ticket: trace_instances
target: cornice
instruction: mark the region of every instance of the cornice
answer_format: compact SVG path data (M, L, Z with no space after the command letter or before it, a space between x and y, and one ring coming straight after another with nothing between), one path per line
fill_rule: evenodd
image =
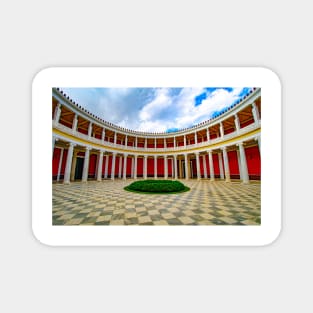
M112 130L121 134L128 136L154 138L170 138L184 136L184 135L200 131L208 128L220 123L224 120L237 113L245 107L251 104L258 98L261 96L261 88L256 88L247 95L238 101L229 108L224 110L221 114L214 118L208 120L196 125L189 128L183 129L173 132L168 133L164 132L156 133L135 131L133 130L123 128L106 121L98 117L87 110L74 101L62 91L58 88L53 88L52 92L57 101L71 110L76 114L80 115L87 120L101 127Z
M220 149L227 146L237 144L237 143L253 139L261 133L261 127L253 124L248 126L237 133L225 135L223 138L217 138L208 142L207 141L192 145L175 147L165 148L149 148L125 146L117 144L115 145L105 141L103 142L99 139L82 134L73 132L72 130L67 128L62 125L54 125L53 132L53 136L59 139L80 145L90 147L97 150L103 150L111 152L124 153L128 153L134 155L167 155L169 154L174 155L187 154L206 151L212 149Z

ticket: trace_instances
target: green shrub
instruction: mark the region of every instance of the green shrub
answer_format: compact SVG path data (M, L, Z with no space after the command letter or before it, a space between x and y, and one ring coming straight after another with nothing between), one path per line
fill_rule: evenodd
M133 182L133 183L126 187L125 186L125 190L132 191L142 192L153 193L170 193L181 192L191 190L179 181L165 180L141 180L139 181Z

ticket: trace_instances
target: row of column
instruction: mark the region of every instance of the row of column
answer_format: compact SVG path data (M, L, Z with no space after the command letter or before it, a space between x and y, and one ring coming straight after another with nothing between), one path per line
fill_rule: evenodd
M260 114L257 105L252 102L251 109L255 125L260 125ZM61 116L61 104L59 103L55 110L54 116L54 120L57 124ZM237 114L234 114L234 119L235 131L239 132L240 128L240 122ZM73 131L77 131L78 120L78 116L76 113L73 120L72 129ZM221 121L219 125L219 129L220 137L223 138L224 136L224 129L223 124ZM92 122L89 122L88 132L88 136L91 137L92 135ZM195 144L199 143L198 142L198 136L196 131L194 134ZM114 134L114 139L113 144L116 145L117 141L117 131ZM210 142L210 132L208 127L207 130L207 141ZM105 128L103 128L102 133L101 140L104 141L105 135ZM134 147L138 147L138 137L136 137L134 143ZM128 137L126 134L124 144L126 148L128 141ZM186 135L182 135L184 136L184 146L188 146L187 145ZM144 148L147 148L147 138L145 138ZM167 148L166 138L164 138L164 148ZM174 147L176 147L176 139L174 136ZM154 138L154 146L156 149L156 138Z
M64 176L64 183L68 183L75 178L74 177L76 163L76 157L73 162L74 143L69 144ZM240 179L245 183L249 182L249 177L244 146L242 142L237 143L238 149L238 162L240 175ZM226 146L221 148L222 153L218 153L218 157L220 173L220 177L228 182L230 181L230 175L227 151ZM213 182L215 178L213 162L213 153L211 149L207 151L209 163L209 173L207 169L205 154L202 154L202 161L204 172L204 178L209 178ZM82 181L87 183L88 175L90 152L90 148L86 146L85 157L82 174ZM122 162L119 162L119 166L118 177L121 178L126 179L127 165L127 160L128 154L124 153L123 171L122 168ZM97 180L102 181L102 172L104 151L100 149L97 168ZM131 177L135 179L137 178L137 161L138 155L133 156L131 170ZM117 152L112 152L111 175L111 179L114 180L115 176L115 167ZM177 160L177 155L173 155L172 164L172 170L174 173L174 178L178 179ZM197 179L201 179L200 166L200 152L195 152L196 157ZM185 179L189 178L188 154L184 153L185 173ZM143 178L147 179L147 165L148 155L144 155L143 170ZM168 155L164 156L164 178L168 178ZM157 158L160 156L154 155L154 178L157 178ZM106 155L104 178L108 178L108 155ZM261 139L259 135L257 138L260 152L261 152ZM53 138L53 149L55 142L56 138ZM63 151L62 149L61 157L62 159Z

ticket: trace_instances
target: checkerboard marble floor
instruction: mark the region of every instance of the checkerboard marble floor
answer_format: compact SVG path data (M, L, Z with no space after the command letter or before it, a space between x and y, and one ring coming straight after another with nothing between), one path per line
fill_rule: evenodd
M126 191L122 188L130 184L132 180L105 180L101 182L91 181L87 183L74 182L69 185L53 184L52 197L53 208L52 225L261 225L261 187L260 183L243 184L239 182L227 183L223 181L210 182L209 180L195 180L181 181L191 189L189 192L163 195L134 193Z

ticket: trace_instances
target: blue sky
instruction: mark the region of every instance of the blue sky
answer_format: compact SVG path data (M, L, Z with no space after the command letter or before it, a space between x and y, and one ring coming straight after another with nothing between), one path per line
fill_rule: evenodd
M215 88L211 87L197 88L163 88L61 88L70 98L89 111L101 118L122 127L134 130L152 132L169 132L184 128L189 127L209 119L234 103L248 93L251 88L247 87L233 87Z

